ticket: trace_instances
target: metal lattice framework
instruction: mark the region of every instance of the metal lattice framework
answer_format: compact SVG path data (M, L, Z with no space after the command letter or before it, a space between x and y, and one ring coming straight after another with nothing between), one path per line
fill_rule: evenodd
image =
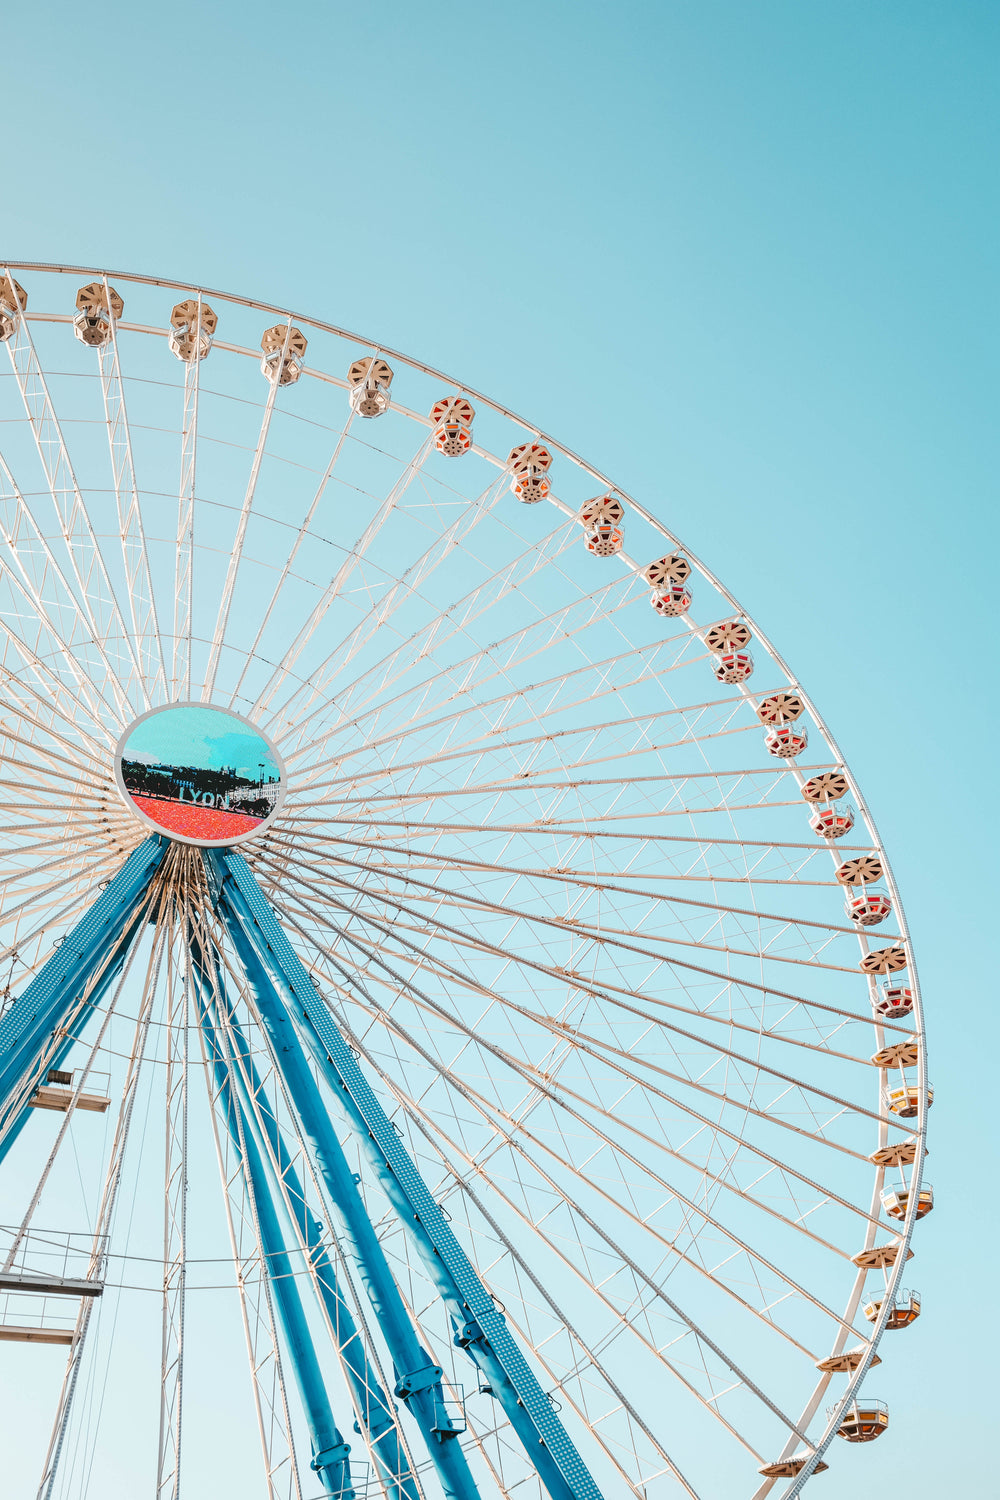
M44 1500L104 1493L118 1463L160 1500L218 1490L275 1500L385 1495L397 1500L791 1497L828 1461L832 1437L877 1437L888 1417L860 1391L883 1331L906 1329L920 1301L902 1288L914 1225L933 1203L921 1179L928 1103L920 1001L901 904L865 802L809 696L750 619L654 513L515 415L424 365L332 326L245 299L136 275L9 264L0 295L0 653L4 803L0 901L0 1152L5 1182L0 1361L46 1408L49 1437L23 1439ZM112 759L123 730L152 708L191 699L239 712L270 736L288 767L287 798L274 822L240 849L200 849L150 833L116 790Z

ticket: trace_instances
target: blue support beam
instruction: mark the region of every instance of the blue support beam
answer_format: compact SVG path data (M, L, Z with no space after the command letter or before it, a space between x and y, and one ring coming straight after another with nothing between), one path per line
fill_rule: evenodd
M270 1020L262 1015L279 1069L285 1071L288 1059L298 1058L311 1084L313 1080L299 1047L302 1041L337 1098L401 1222L420 1255L453 1321L456 1344L465 1349L478 1367L518 1435L551 1500L602 1500L601 1494L525 1358L394 1129L242 856L235 851L211 850L204 853L219 908L257 995L260 981L251 975L250 957L268 979ZM323 1157L321 1121L314 1118L317 1104L312 1103L306 1128L313 1132L318 1161ZM372 1287L371 1267L363 1250L360 1257Z
M318 1473L330 1500L356 1500L350 1476L350 1447L338 1429L332 1411L276 1207L276 1185L269 1179L253 1116L240 1102L233 1073L217 1034L208 1001L211 990L203 966L194 967L201 1022L233 1150L242 1167L243 1176L259 1230L265 1269L286 1350L292 1366L309 1427L313 1452L311 1468Z
M32 1115L33 1111L29 1094L13 1112L5 1117L0 1114L0 1167L4 1162ZM50 1056L46 1069L61 1069L76 1044L76 1036L68 1036ZM120 963L113 973L108 974L107 982L99 982L92 997L94 1008L99 1003L115 976L121 969Z
M317 1288L335 1336L360 1426L367 1434L368 1445L389 1500L421 1500L401 1438L395 1410L368 1360L361 1336L344 1296L329 1252L322 1240L323 1226L311 1216L301 1183L241 1027L227 995L215 955L207 959L198 940L192 935L191 948L204 1026L218 1028L221 1020L232 1036L240 1071L240 1097L246 1110L251 1095L277 1172L284 1184L289 1211L315 1274Z
M154 834L135 850L114 878L0 1020L0 1158L1 1162L28 1117L28 1105L24 1101L14 1117L9 1116L12 1100L25 1075L34 1066L56 1029L72 1014L82 999L85 1003L75 1027L78 1031L121 971L130 948L147 917L142 907L147 890L168 849L167 841ZM75 1041L71 1037L55 1052L53 1066L61 1061Z
M397 1378L394 1394L404 1401L416 1421L447 1500L480 1500L479 1492L457 1439L458 1430L449 1416L441 1382L442 1371L419 1341L328 1113L324 1100L279 992L239 922L232 917L227 904L218 907L251 988L258 1020L269 1042L273 1060L295 1110L316 1167L337 1210L394 1363Z

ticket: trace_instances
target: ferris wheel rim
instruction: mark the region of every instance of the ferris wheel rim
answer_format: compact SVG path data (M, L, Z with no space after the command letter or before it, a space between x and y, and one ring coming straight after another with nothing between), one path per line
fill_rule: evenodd
M192 288L191 284L133 273L105 271L44 263L8 261L4 264L14 270L113 277L127 282L195 292L284 318L290 324L293 319L313 328L376 350L474 397L494 412L541 439L601 485L620 496L663 537L684 551L700 572L737 613L749 621L753 619L709 569L661 521L574 452L487 396L404 354L330 324L250 298L206 288ZM904 911L883 845L859 787L848 764L811 699L766 636L754 623L754 632L772 660L786 676L788 686L798 692L832 754L837 767L842 769L873 839L859 848L872 848L882 857L885 881L893 898L894 916L909 957L907 969L914 992L914 1038L924 1041L924 1021L915 963ZM904 1252L900 1255L887 1292L880 1322L871 1335L869 1359L874 1355L889 1310L890 1292L899 1284L915 1220L911 1212L899 1232ZM815 1446L813 1463L817 1462L836 1431L835 1418L821 1442ZM849 1383L845 1403L860 1385L868 1367L866 1363ZM72 321L63 315L27 314L29 321ZM797 1493L808 1476L807 1468L784 1493L789 1497ZM915 1133L922 1149L925 1130L925 1115L916 1122ZM145 333L161 333L165 331L122 323L123 328ZM921 1045L921 1070L926 1087L926 1049ZM401 408L401 414L427 425L425 418ZM686 629L696 634L705 629L685 618ZM235 351L259 358L255 351L240 348ZM878 1216L875 1210L867 1216L873 1225ZM763 1494L772 1487L769 1483L757 1492ZM917 1164L922 1164L922 1152L918 1152ZM317 373L303 369L303 375ZM500 467L502 462L488 455ZM868 951L865 939L861 951ZM744 697L755 697L745 690ZM564 504L560 508L572 515Z

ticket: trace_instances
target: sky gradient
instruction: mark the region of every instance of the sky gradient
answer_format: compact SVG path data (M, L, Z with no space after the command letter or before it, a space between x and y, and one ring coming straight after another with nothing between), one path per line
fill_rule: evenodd
M398 3L176 3L155 7L51 0L5 17L3 248L11 257L150 271L256 295L330 319L448 371L534 420L654 510L734 591L810 688L864 789L899 878L925 990L935 1106L929 1122L936 1211L921 1229L911 1283L923 1292L924 1315L910 1332L887 1335L868 1393L891 1400L891 1430L877 1445L836 1447L835 1466L808 1491L831 1500L902 1493L914 1500L995 1492L997 1151L992 1073L997 821L989 768L997 743L995 620L997 531L997 176L1000 7L971 0L756 0L659 0L614 6L579 0L437 9Z

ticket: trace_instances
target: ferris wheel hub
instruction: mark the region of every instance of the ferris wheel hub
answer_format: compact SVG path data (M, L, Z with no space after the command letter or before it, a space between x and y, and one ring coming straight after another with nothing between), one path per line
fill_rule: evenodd
M177 842L200 847L233 847L259 835L276 818L284 798L285 780L283 760L269 739L250 721L232 711L192 701L153 709L134 721L117 742L114 767L118 790L129 809L151 828Z

